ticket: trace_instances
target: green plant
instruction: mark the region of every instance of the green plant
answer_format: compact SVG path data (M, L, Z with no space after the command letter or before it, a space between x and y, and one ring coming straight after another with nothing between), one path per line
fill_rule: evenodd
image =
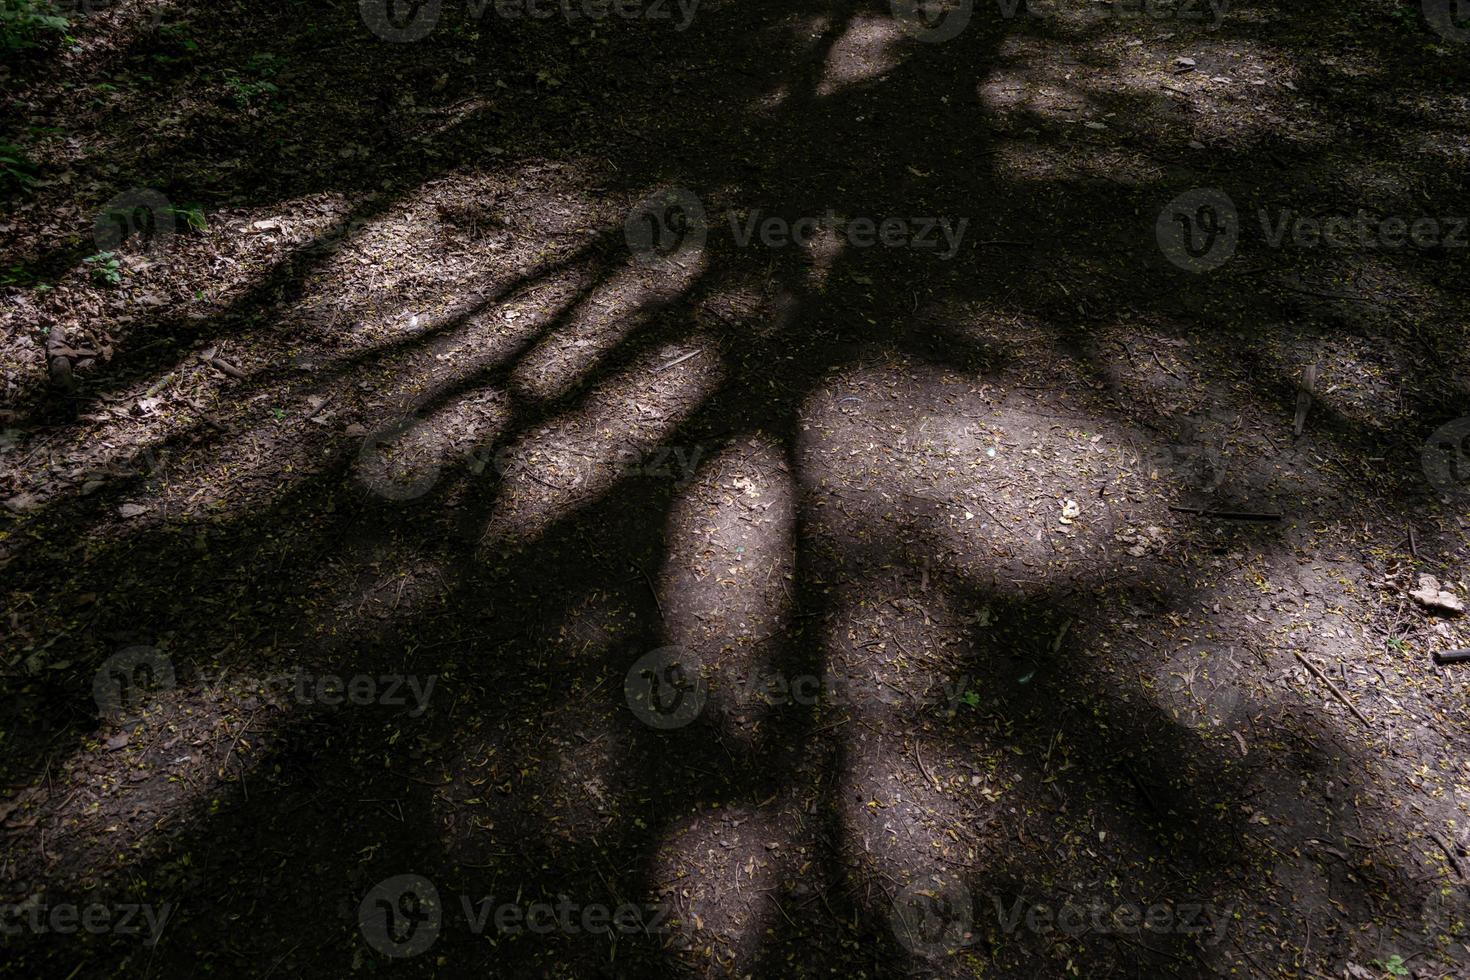
M66 31L69 26L67 19L56 13L48 0L0 0L0 49L14 50L38 46L38 38L49 32L60 33Z
M37 282L33 274L22 265L13 265L0 272L0 286L35 286Z
M267 79L275 76L280 66L278 58L270 53L257 53L250 58L243 70L225 69L222 73L225 85L241 108L262 97L276 94L280 88Z
M266 52L260 52L251 56L246 65L246 71L261 77L270 77L276 74L280 66L280 59L272 53Z
M1406 33L1418 33L1422 31L1423 25L1418 4L1412 6L1406 5L1396 5L1389 8L1388 15L1398 28Z
M1374 965L1382 968L1389 974L1395 977L1406 977L1410 974L1408 970L1404 965L1404 960L1399 954L1393 954L1385 961L1376 959L1372 961Z
M91 266L91 277L100 284L115 285L121 282L121 267L115 253L110 251L103 251L87 257L82 261Z
M187 35L188 27L177 24L167 24L160 28L159 37L165 44L173 46L176 50L172 53L156 52L150 56L155 63L166 66L185 62L199 53L199 44ZM140 80L149 81L148 75L139 75Z
M24 155L20 149L12 144L0 142L0 191L25 190L34 184L36 167Z
M197 205L190 205L182 208L175 208L171 207L167 209L183 227L190 231L201 232L207 229L207 222L202 208Z
M261 96L275 94L279 88L269 81L251 81L242 79L236 74L230 71L226 78L225 83L238 104L243 108Z

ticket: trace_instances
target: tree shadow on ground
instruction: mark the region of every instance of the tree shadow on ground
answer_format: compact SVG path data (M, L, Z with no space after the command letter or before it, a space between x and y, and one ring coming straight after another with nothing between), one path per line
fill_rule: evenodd
M1071 873L1096 885L1112 866L1147 869L1108 898L1220 901L1261 874L1246 858L1249 814L1230 805L1262 771L1135 694L1073 634L1018 689L1013 655L979 626L959 630L963 653L947 663L998 696L948 718L887 703L876 685L850 705L783 711L750 736L721 715L666 734L642 725L623 702L623 673L638 656L673 640L670 579L659 582L683 489L642 473L576 489L449 465L429 492L399 503L360 490L358 444L324 434L300 437L318 459L263 508L196 526L163 524L90 542L58 599L107 597L63 642L84 676L122 641L165 643L181 674L159 717L198 739L156 738L143 756L158 761L197 748L204 763L142 808L165 829L129 835L132 854L118 861L107 844L41 845L10 864L17 892L61 880L76 900L94 880L109 894L179 903L177 917L156 948L105 936L93 947L52 936L27 939L12 962L31 971L117 961L157 974L194 965L303 972L381 959L359 940L358 901L382 878L414 872L435 881L444 904L443 937L407 970L553 970L629 975L661 967L777 975L796 967L964 972L983 959L1017 975L1071 955L1101 971L1195 975L1239 961L1184 934L1154 945L1129 937L977 936L957 956L919 957L893 934L889 910L913 879L942 868L962 880L982 912ZM988 69L1005 67L1015 35L1070 46L1082 35L1047 24L980 23L948 45L911 45L878 8L855 4L805 13L715 6L682 38L640 24L561 82L564 113L645 120L623 141L591 121L587 154L610 198L638 199L662 177L697 190L712 215L752 200L768 215L964 215L985 204L983 239L1030 239L1031 251L978 245L945 264L922 252L838 247L825 254L739 248L718 220L689 268L657 266L645 293L624 287L623 336L540 388L524 372L622 272L617 222L602 222L584 246L458 304L420 333L332 363L311 384L346 384L402 357L440 354L501 301L586 261L593 270L537 328L445 375L428 372L382 422L409 408L429 424L483 388L506 388L508 407L488 451L620 423L607 406L623 398L654 446L776 447L764 478L788 485L790 580L768 654L787 676L819 675L856 655L841 633L884 597L887 570L911 579L944 536L895 539L871 519L841 531L816 515L823 488L803 469L813 407L829 389L874 372L899 364L917 379L905 397L935 403L920 369L998 385L1076 376L1107 389L1091 327L1118 309L1182 337L1181 309L1232 333L1204 354L1227 372L1262 315L1289 315L1279 297L1229 291L1160 266L1145 219L1196 178L1126 184L1040 175L1018 181L999 158L1000 137L957 113ZM552 143L521 108L482 113L379 165L394 130L332 117L335 101L260 126L318 124L313 164L277 184L260 181L266 150L218 198L247 197L257 206L392 179L394 192L351 209L345 223L383 216L420 186L476 164L485 141L527 132L543 154ZM440 676L444 699L419 720L388 708L280 710L242 690L210 705L198 694L205 673L227 666L248 677L275 670ZM1043 652L1064 619L1097 623L1111 568L1022 591L924 566L923 579L950 609L996 608L1013 644ZM46 782L56 756L81 760L103 785L126 782L92 751L88 685L67 674L18 684L8 703L46 717L8 754L7 775ZM470 935L458 899L543 900L667 905L669 933ZM322 255L306 247L275 264L231 306L189 327L192 351L306 297ZM11 562L18 581L38 582L78 548L55 535L98 525L127 489L58 503ZM940 773L1009 745L1022 806L940 791L909 743L921 740ZM70 401L28 404L38 419L60 420L181 361L189 351L125 346L117 362ZM338 67L367 50L355 77L426 82L464 37L441 48L325 47L322 62ZM1054 361L1043 364L1002 335L968 336L948 325L967 308L1056 323ZM1397 454L1423 438L1324 410L1323 444ZM1422 895L1388 872L1328 875L1345 905L1409 907ZM188 173L231 150L206 141L130 155L123 173ZM1271 412L1290 388L1286 363L1267 351L1235 404ZM1151 408L1069 395L1057 384L1032 406L1166 424ZM1447 356L1404 416L1409 429L1428 431L1456 382ZM1118 598L1182 609L1192 590L1161 573ZM1303 741L1293 761L1359 789L1352 766ZM388 601L376 566L418 561L428 572ZM755 315L720 321L709 312L745 289L761 297ZM1114 117L1146 116L1149 98L1115 93L1096 99ZM329 148L349 131L370 148L339 174ZM892 50L905 53L885 76L832 83ZM1228 153L1230 174L1254 175L1273 150ZM662 355L694 344L712 356L674 372ZM218 432L171 437L205 451L240 439ZM1075 744L1064 773L1047 768L1061 731ZM269 35L220 30L244 55ZM1112 834L1084 847L1075 819ZM1025 819L1043 801L1056 808L1051 827ZM1395 514L1411 505L1384 492L1372 504ZM1136 272L1091 280L1093 261ZM456 91L474 95L482 79L451 77ZM1269 536L1252 545L1263 555L1286 547ZM1349 336L1366 328L1342 319L1329 328ZM338 10L312 36L344 27Z

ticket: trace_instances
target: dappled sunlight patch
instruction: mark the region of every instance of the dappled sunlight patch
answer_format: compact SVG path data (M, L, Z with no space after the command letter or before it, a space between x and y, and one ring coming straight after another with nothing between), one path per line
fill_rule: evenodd
M655 278L635 266L624 266L598 284L567 313L555 331L519 357L507 383L516 397L530 404L551 400L571 390L663 308L681 297L704 273L707 259L702 253L698 261L675 264Z
M428 256L443 257L450 247L447 228L430 202L369 218L346 217L323 228L309 247L325 249L325 262L311 279L318 290L303 314L335 325L335 339L361 351L376 342L412 333L420 325L415 318L393 316L403 305L433 301L422 291L426 284L422 261ZM273 226L280 220L270 219Z
M927 748L933 761L944 766L953 764L938 744L926 745L866 734L857 736L839 756L842 768L837 785L839 850L848 866L854 901L872 921L891 927L904 899L904 889L921 876L935 874L972 878L971 868L984 869L986 859L978 846L973 811L955 798L938 795L911 762ZM972 930L962 926L955 939L964 940ZM886 883L882 887L858 888L859 883ZM975 913L968 890L965 911ZM903 945L906 936L894 936Z
M879 79L901 63L903 46L906 36L894 16L855 15L847 19L845 32L832 44L816 94L822 98L835 95L855 85Z
M1016 35L1003 44L1003 67L977 83L978 100L1006 131L1017 132L1028 127L1055 130L1065 126L1074 138L1102 146L1119 143L1124 134L1141 132L1180 147L1189 141L1234 148L1283 135L1302 144L1321 144L1333 137L1333 121L1322 119L1316 106L1303 101L1295 90L1300 78L1300 63L1272 49L1217 32L1137 37L1125 28L1100 34L1080 60L1075 44ZM1138 170L1160 163L1156 151L1129 150ZM1056 166L1077 167L1084 161L1070 160Z
M440 220L434 205L422 191L396 201L390 209L379 211L373 207L373 197L357 203L340 193L306 196L274 202L268 211L254 211L228 220L227 228L249 246L297 249L299 255L319 254L321 263L313 272L314 284L343 298L332 286L344 287L354 282L361 267L378 267L384 270L401 268L412 256L443 248L442 235L448 230Z
M1314 364L1318 369L1312 412L1318 413L1316 420L1308 416L1308 422L1316 422L1326 415L1340 416L1360 430L1390 437L1415 424L1415 416L1400 396L1400 379L1420 370L1399 347L1386 345L1370 333L1323 336L1316 330L1285 326L1272 350L1262 351L1262 362L1284 380L1299 381L1304 364ZM1383 269L1383 259L1366 259L1364 265L1381 275L1392 271ZM1466 362L1464 354L1446 357L1446 369L1458 359L1462 369ZM1336 482L1345 490L1350 481L1339 475Z
M660 586L668 642L687 651L707 669L710 690L705 715L720 718L736 737L747 737L769 711L790 709L788 668L772 655L789 625L796 561L793 483L782 447L769 436L759 434L733 443L703 461L671 506L665 534L667 553Z
M208 448L131 445L120 463L96 464L96 448L108 452L116 448L107 439L81 450L51 489L64 491L57 496L98 496L86 506L106 509L123 522L115 528L116 539L135 536L172 521L213 525L227 509L231 522L268 508L274 496L288 492L297 484L338 466L338 452L327 437L287 440L280 436L286 412L264 401L263 395L251 407L252 414L266 419L237 440ZM183 422L170 428L185 429Z
M343 472L358 490L377 499L402 503L430 493L442 480L480 471L473 450L491 438L507 416L506 404L489 391L448 404L423 417L410 412L382 416L372 429L355 422L357 398L328 389L326 395L303 394L280 402L265 393L232 406L234 418L249 423L210 442L190 437L190 418L166 420L161 412L131 417L124 411L107 434L79 446L71 464L59 473L59 496L79 496L92 505L104 504L123 520L117 536L135 535L171 522L213 525L227 513L231 523L243 522L306 483ZM137 429L166 426L162 435L140 445ZM167 445L170 436L184 444Z
M1376 964L1411 928L1462 915L1462 903L1421 910L1466 843L1444 794L1462 779L1463 676L1428 664L1430 652L1464 645L1465 620L1431 618L1402 594L1418 566L1432 566L1459 595L1464 529L1414 455L1464 391L1455 254L1293 255L1248 242L1215 276L1171 267L1155 218L1188 183L1221 184L1244 216L1264 196L1304 209L1454 199L1456 84L1445 46L1410 65L1424 29L1415 9L1245 10L1220 30L1125 18L1135 3L1038 2L1043 18L977 2L967 33L942 45L910 40L885 4L774 13L718 0L690 31L577 17L538 24L450 4L427 44L382 44L356 5L231 16L200 9L110 71L83 76L69 51L54 79L15 69L23 151L42 146L39 189L16 194L19 272L0 262L0 358L17 412L0 434L4 492L38 495L0 518L0 564L9 578L3 766L35 792L0 794L10 882L85 876L199 909L153 953L27 937L15 968L190 967L217 974L558 973L1123 975L1333 971ZM271 707L245 684L212 704L189 676L137 727L91 725L78 681L92 656L124 631L191 638L250 671L298 658L441 670L447 710L417 728L398 715ZM468 889L668 904L674 933L467 935L461 923L419 934L424 906L378 905L436 948L406 967L360 916L374 883L413 872L435 882L453 919ZM1043 933L1010 903L1171 899L1217 883L1243 902L1225 943L1202 950L1185 935ZM808 245L731 237L727 216L816 214L972 214L971 235L947 265L818 233ZM134 179L219 208L159 262L124 247L118 284L80 265L91 208ZM709 251L664 264L625 241L631 201L662 180L700 194L711 222ZM935 877L972 890L960 950L925 950L894 925L904 891L931 911ZM1270 887L1270 868L1303 858L1330 874L1323 930L1298 931L1301 889ZM692 720L677 673L644 668L653 645L686 651L709 685ZM1254 650L1244 665L1185 647L1225 636L1304 648ZM1304 434L1291 433L1298 378L1307 363L1322 367ZM48 377L49 328L74 353L75 389ZM278 64L274 97L240 69Z
M679 960L715 966L724 975L747 975L765 945L768 930L778 925L781 913L776 906L791 899L785 894L793 874L812 858L811 844L774 810L759 804L736 803L728 806L703 808L674 822L654 854L649 874L654 892L661 901L668 904L680 924L674 942ZM729 902L730 895L749 896L745 901Z
M589 390L580 408L549 421L532 432L518 435L494 451L503 482L482 536L482 548L492 551L509 544L523 544L540 536L556 521L565 519L630 477L673 482L669 454L659 452L686 417L693 414L724 378L724 369L713 341L696 334L689 339L689 348L673 357L668 349L651 351Z
M1158 844L1151 824L1160 814L1228 829L1228 818L1191 803L1199 785L1173 769L1185 753L1197 764L1216 765L1211 753L1175 731L1175 723L1129 702L1126 676L1114 677L1101 651L1120 636L1108 617L1118 597L1098 595L1097 610L1057 608L1048 593L980 602L946 601L949 576L901 577L875 573L869 582L855 582L837 598L839 635L826 641L871 669L883 662L919 668L907 677L921 677L944 661L974 672L963 679L953 718L932 715L911 693L854 703L863 723L845 726L838 799L844 857L854 869L855 893L867 916L893 923L898 944L918 960L956 954L983 941L1010 958L1019 948L1064 960L1082 943L1107 943L1107 936L1024 925L1033 907L1045 919L1069 901L1081 907L1155 904L1177 910L1210 903L1226 912L1211 922L1227 923L1230 909L1213 882L1191 878L1195 865L1187 850ZM902 933L902 909L912 901L916 913L937 912L955 929L947 947ZM916 634L943 642L933 665L917 654ZM936 877L959 883L953 902L941 901L928 879ZM1136 753L1171 760L1153 767L1130 761ZM883 603L865 597L893 593L900 597ZM1115 798L1114 780L1123 780L1124 796ZM1153 855L1145 866L1133 862L1139 853ZM1135 804L1131 793L1148 794L1148 802ZM1144 789L1130 788L1133 770Z
M1464 133L1470 130L1470 108L1459 106L1446 107L1440 115L1451 117L1443 121L1444 129L1436 128L1434 124L1425 123L1417 130L1401 134L1402 141L1399 145L1407 152L1428 160L1437 161L1444 166L1464 166L1466 158L1470 156L1470 144L1464 139Z
M301 309L307 320L330 325L332 347L360 352L420 335L429 336L457 323L462 305L487 294L486 281L514 283L524 276L537 280L537 269L551 270L596 233L589 223L612 209L605 203L595 206L572 191L554 198L537 195L548 210L546 229L524 227L527 211L518 198L514 207L496 205L517 190L513 182L491 177L467 176L458 181L445 180L421 189L385 213L359 218L346 211L316 229L317 239L306 243L323 254L322 265L309 277L313 290ZM545 233L554 243L553 248L536 247L532 256L526 237ZM419 288L430 258L437 289L428 294ZM575 261L557 280L586 269L590 261ZM284 219L269 219L267 227L281 227ZM446 281L459 283L459 289L443 289Z
M18 436L8 450L65 457L44 481L17 486L34 505L92 494L129 478L127 506L146 521L147 512L194 517L222 508L239 493L254 494L260 477L275 471L274 488L335 464L336 449L324 443L378 436L385 455L399 439L424 439L426 459L450 446L460 450L478 441L483 429L476 416L503 414L503 395L484 390L435 410L434 432L422 428L415 407L443 393L476 386L482 375L516 353L558 315L546 291L570 301L585 270L574 269L529 296L518 289L503 304L481 312L456 302L441 314L400 312L414 338L427 338L424 347L400 359L355 365L351 349L304 342L288 365L256 364L236 337L185 358L169 370L104 399L73 424ZM385 460L368 460L365 479L373 485L394 483ZM411 485L409 460L403 461L398 482ZM194 444L208 441L207 451L192 451ZM359 353L374 353L379 345L367 345ZM287 434L307 434L305 439L284 439Z
M1243 689L1242 676L1250 667L1249 655L1241 645L1224 642L1200 642L1178 643L1144 680L1144 684L1163 713L1178 724L1195 730L1205 737L1228 736L1239 721L1249 715L1251 706L1247 692Z
M130 51L147 41L163 22L178 20L183 14L182 4L176 0L110 0L104 3L86 3L79 0L61 0L54 8L70 22L66 33L74 40L62 56L90 64L100 77L117 70L116 56Z
M447 403L425 416L412 412L388 418L364 434L353 465L353 475L359 486L377 498L400 503L428 495L445 477L468 476L487 478L484 471L491 464L486 447L491 446L513 417L510 403L504 395L489 389Z
M79 738L70 757L56 762L56 776L76 784L64 795L43 781L7 803L5 825L11 836L6 886L35 890L44 885L57 889L94 884L124 868L147 863L178 828L213 811L231 784L254 777L265 758L280 720L290 711L291 679L284 673L272 680L207 675L175 687L172 673L162 687L143 686L144 675L130 673L127 681L141 685L118 687L120 711L93 734ZM0 897L16 898L10 887L0 886Z
M441 377L449 367L463 378L507 364L574 305L598 274L596 257L580 256L564 263L550 262L518 272L491 270L469 276L446 295L428 301L395 295L388 307L379 307L380 296L371 308L358 304L328 311L320 316L332 326L330 331L317 330L319 346L306 348L297 360L304 370L332 369L336 364L365 363L367 371L378 375L384 388L421 389L426 379ZM344 347L336 333L341 333L357 338ZM484 276L492 276L493 285L486 290Z
M1053 187L1058 181L1075 182L1085 186L1098 181L1115 184L1121 188L1147 189L1156 184L1166 173L1155 158L1145 151L1122 147L1093 147L1089 153L1058 155L1047 140L1028 135L1023 138L1003 138L997 140L992 150L995 170L1009 181L1038 189ZM1067 236L1061 240L1074 246L1087 247L1093 243L1087 238ZM1148 246L1148 240L1140 236L1134 245ZM1086 220L1097 220L1093 215Z
M1028 71L989 76L977 86L980 103L993 115L1002 119L1013 116L1071 122L1077 119L1101 114L1102 110L1080 89L1080 83L1061 78L1036 78Z
M827 686L823 691L824 699L838 713L858 721L866 731L899 731L899 719L922 726L944 726L980 697L995 694L968 670L965 662L973 653L964 633L972 625L983 630L993 620L989 608L972 609L929 578L932 559L916 556L921 570L918 578L902 581L873 570L866 579L834 591L834 597L847 610L848 616L828 625L822 639L827 661ZM852 737L862 738L861 730L851 729Z
M1095 488L1107 477L1090 434L1059 422L1041 407L1013 398L1003 410L989 405L968 390L922 368L896 369L857 373L831 387L866 391L854 408L826 397L812 399L806 409L808 427L801 440L800 473L817 526L829 530L856 519L877 531L896 534L917 527L942 549L988 559L1015 577L1074 574L1110 535L1110 510Z
M757 98L752 106L753 112L769 117L775 116L791 97L791 86L783 82L773 87L771 91Z
M994 165L997 172L1007 180L1039 182L1055 178L1066 161L1059 160L1053 150L1040 141L1017 139L999 139L993 149Z

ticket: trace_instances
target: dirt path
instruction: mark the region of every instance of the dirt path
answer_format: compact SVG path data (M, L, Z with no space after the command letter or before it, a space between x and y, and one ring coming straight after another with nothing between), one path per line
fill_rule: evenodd
M1432 653L1470 646L1464 618L1410 598L1428 573L1448 605L1467 598L1466 291L1467 31L1435 5L1150 6L977 3L928 22L884 5L646 4L604 17L427 3L416 21L383 21L365 4L154 8L127 0L78 17L68 42L20 55L0 71L5 131L39 178L0 214L0 501L0 932L15 976L655 976L1464 976L1470 908L1466 669L1434 665Z

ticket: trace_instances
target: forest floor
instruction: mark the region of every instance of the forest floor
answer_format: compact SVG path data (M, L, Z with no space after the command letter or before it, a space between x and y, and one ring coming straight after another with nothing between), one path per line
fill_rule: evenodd
M0 169L0 976L443 976L1465 977L1470 968L1470 667L1437 666L1434 654L1470 644L1470 353L1470 38L1438 3L955 4L937 19L871 2L557 5L422 3L414 21L382 20L383 2L118 3L76 11L69 35L0 66L0 137L27 159Z

